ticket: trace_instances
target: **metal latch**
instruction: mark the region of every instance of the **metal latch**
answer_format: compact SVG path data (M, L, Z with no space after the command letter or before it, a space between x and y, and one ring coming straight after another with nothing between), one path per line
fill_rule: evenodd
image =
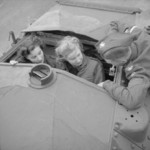
M109 70L109 74L110 76L114 76L115 74L115 66L113 65Z

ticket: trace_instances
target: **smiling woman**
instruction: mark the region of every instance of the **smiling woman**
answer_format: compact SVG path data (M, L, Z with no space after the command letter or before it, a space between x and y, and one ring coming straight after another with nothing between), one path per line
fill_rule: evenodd
M97 84L103 81L104 79L104 75L102 65L103 64L99 61L90 57L84 55L83 51L83 46L78 38L71 36L66 36L61 40L59 41L57 46L56 49L56 53L59 59L60 59L69 63L74 68L73 71L68 70L69 72L74 74L89 81ZM76 72L74 71L75 69L76 71Z
M24 57L26 54L26 59L27 59L34 63L42 63L44 60L44 56L43 52L39 46L35 46L37 47L34 47L28 50L26 50L28 49L22 50Z
M32 37L30 42L28 39L28 41L24 43L22 47L21 47L19 52L18 55L21 55L24 61L32 63L40 63L44 62L44 54L42 50L44 46L44 42L43 44L42 41L37 38L33 39Z

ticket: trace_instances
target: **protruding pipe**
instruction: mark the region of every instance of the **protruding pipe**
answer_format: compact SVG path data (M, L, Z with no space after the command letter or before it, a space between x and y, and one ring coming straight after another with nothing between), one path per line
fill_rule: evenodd
M9 34L9 40L11 36L13 43L14 44L18 43L17 42L16 37L15 39L15 35L13 31L10 31Z

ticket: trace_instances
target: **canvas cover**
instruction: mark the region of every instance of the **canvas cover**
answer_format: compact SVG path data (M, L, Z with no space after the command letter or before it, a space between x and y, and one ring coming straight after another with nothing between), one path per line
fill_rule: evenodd
M134 17L136 16L129 14L116 12L106 11L94 9L78 7L61 5L58 4L52 8L29 26L28 28L23 30L23 32L45 31L59 30L64 31L71 31L89 36L93 38L98 39L106 33L108 29L108 24L113 20L122 20L128 22L134 22Z

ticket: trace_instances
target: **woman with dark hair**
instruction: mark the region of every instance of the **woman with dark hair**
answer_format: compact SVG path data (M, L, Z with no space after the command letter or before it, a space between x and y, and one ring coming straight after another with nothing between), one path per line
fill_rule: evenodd
M51 58L53 57L49 55L45 55L43 51L46 47L45 43L39 38L37 37L32 37L30 38L22 44L18 53L19 56L21 56L21 58L20 62L25 63L46 63L50 65L51 67L58 68L64 70L65 70L65 68L63 64L64 63L60 63L62 62L56 60L56 58Z
M23 43L23 44L20 49L18 55L22 57L22 61L28 63L43 63L44 61L44 56L43 49L45 45L44 44L40 39L35 37L32 37Z

